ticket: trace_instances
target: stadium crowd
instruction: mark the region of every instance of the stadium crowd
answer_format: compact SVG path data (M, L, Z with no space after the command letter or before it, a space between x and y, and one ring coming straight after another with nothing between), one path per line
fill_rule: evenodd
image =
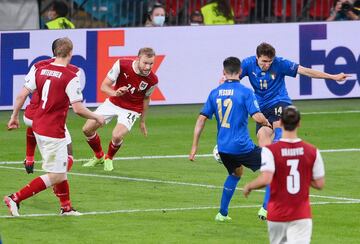
M0 30L29 29L48 28L52 29L75 28L120 27L161 26L190 25L194 16L200 16L201 21L195 23L208 25L221 24L265 23L288 22L325 21L360 20L360 0L267 0L263 1L249 0L134 0L117 1L113 0L106 1L94 0L19 0L14 1L6 0L2 4ZM23 13L20 17L14 12ZM154 11L158 16L154 18Z

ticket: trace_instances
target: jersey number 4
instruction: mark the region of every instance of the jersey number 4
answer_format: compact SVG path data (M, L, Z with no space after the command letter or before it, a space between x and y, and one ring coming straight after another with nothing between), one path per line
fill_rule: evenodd
M230 128L230 123L227 122L228 118L232 108L232 100L229 98L228 98L223 101L221 100L223 99L218 98L216 101L217 103L219 119L221 123L221 127ZM224 115L222 109L223 106L226 107Z
M290 166L290 171L288 176L287 177L287 191L291 194L295 194L299 192L300 190L300 174L298 170L299 159L291 159L287 160L287 165Z
M41 100L43 101L42 108L43 109L45 109L46 104L48 99L48 95L50 86L51 80L47 79L44 84L43 86Z

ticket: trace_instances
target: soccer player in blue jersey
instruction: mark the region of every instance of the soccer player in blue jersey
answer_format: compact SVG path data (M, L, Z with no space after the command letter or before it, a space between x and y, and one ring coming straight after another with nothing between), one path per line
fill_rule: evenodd
M255 145L249 136L248 125L248 114L258 123L264 126L270 126L269 122L261 112L254 94L252 90L240 84L239 76L241 72L241 63L239 59L235 57L228 57L223 63L225 80L222 84L211 92L198 118L195 126L192 147L189 158L192 162L194 160L198 147L199 140L207 119L211 119L215 115L218 130L217 139L218 150L221 159L228 172L228 175L225 181L222 194L220 210L214 219L217 221L227 221L232 219L228 215L228 207L237 185L243 173L243 166L255 171L259 169L261 165L261 148Z
M304 67L292 61L276 56L275 49L274 47L267 43L261 43L256 50L256 56L252 56L244 59L242 63L242 71L240 79L247 76L253 88L260 107L261 111L269 121L273 127L265 127L257 123L256 130L259 146L262 147L277 141L281 138L280 117L284 108L292 104L285 85L285 76L289 76L294 77L298 74L308 76L312 78L327 79L331 79L337 81L344 81L349 75L342 73L336 74L334 75ZM267 212L267 204L269 197L269 187L267 187L263 206L258 213L260 219L266 220Z

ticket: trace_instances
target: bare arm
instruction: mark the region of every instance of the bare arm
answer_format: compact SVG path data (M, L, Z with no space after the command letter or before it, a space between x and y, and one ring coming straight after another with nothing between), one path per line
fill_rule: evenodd
M341 1L338 1L335 7L331 9L331 13L329 17L325 20L328 21L333 21L335 20L338 13L341 9L341 5L342 5Z
M87 108L84 106L82 102L78 101L79 102L72 103L72 107L74 112L80 116L84 118L96 120L99 124L103 125L105 124L105 120L104 120L103 116L101 116L92 112Z
M107 77L103 80L103 81L101 85L101 91L105 93L106 95L111 96L121 96L127 92L128 92L128 88L125 86L118 88L120 89L114 90L112 86L113 83L114 82Z
M194 130L193 140L192 147L189 157L189 160L194 161L198 146L199 140L207 119L207 117L203 115L199 115L198 120L197 118L196 124Z
M264 126L265 126L271 127L271 125L264 115L260 112L253 114L252 117L256 122Z
M269 171L263 171L257 178L244 186L243 193L245 197L249 197L248 196L252 190L261 188L271 183L274 173Z
M323 177L315 180L314 178L311 182L311 186L316 189L321 190L324 188L325 182L325 178Z
M31 93L30 90L24 87L23 87L19 94L17 95L14 106L12 115L8 123L8 130L10 130L15 129L20 127L19 118L19 112L22 106L23 106L26 99L29 95Z
M359 20L360 18L360 17L351 10L349 10L346 14L349 19L352 20Z
M350 75L342 73L336 74L335 75L326 73L321 71L316 70L304 67L300 65L299 65L298 69L298 73L312 78L327 79L331 79L337 81L345 81L347 77L351 76Z
M150 100L150 96L149 98L148 96L144 98L143 105L143 111L140 117L140 127L141 131L145 137L146 135L147 137L147 130L145 121L147 113L149 106Z

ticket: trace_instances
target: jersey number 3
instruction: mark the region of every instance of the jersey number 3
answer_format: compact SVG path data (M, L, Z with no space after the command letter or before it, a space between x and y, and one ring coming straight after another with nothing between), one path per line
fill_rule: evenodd
M216 101L217 103L219 119L221 122L221 127L230 128L230 123L227 122L228 118L232 108L232 100L229 98L225 99L222 103L222 99L218 98ZM227 108L226 109L224 115L223 114L222 108L223 106Z
M290 166L290 171L288 176L287 177L287 191L291 194L295 194L299 192L300 190L300 174L298 170L299 159L291 159L291 160L287 160L287 165Z

